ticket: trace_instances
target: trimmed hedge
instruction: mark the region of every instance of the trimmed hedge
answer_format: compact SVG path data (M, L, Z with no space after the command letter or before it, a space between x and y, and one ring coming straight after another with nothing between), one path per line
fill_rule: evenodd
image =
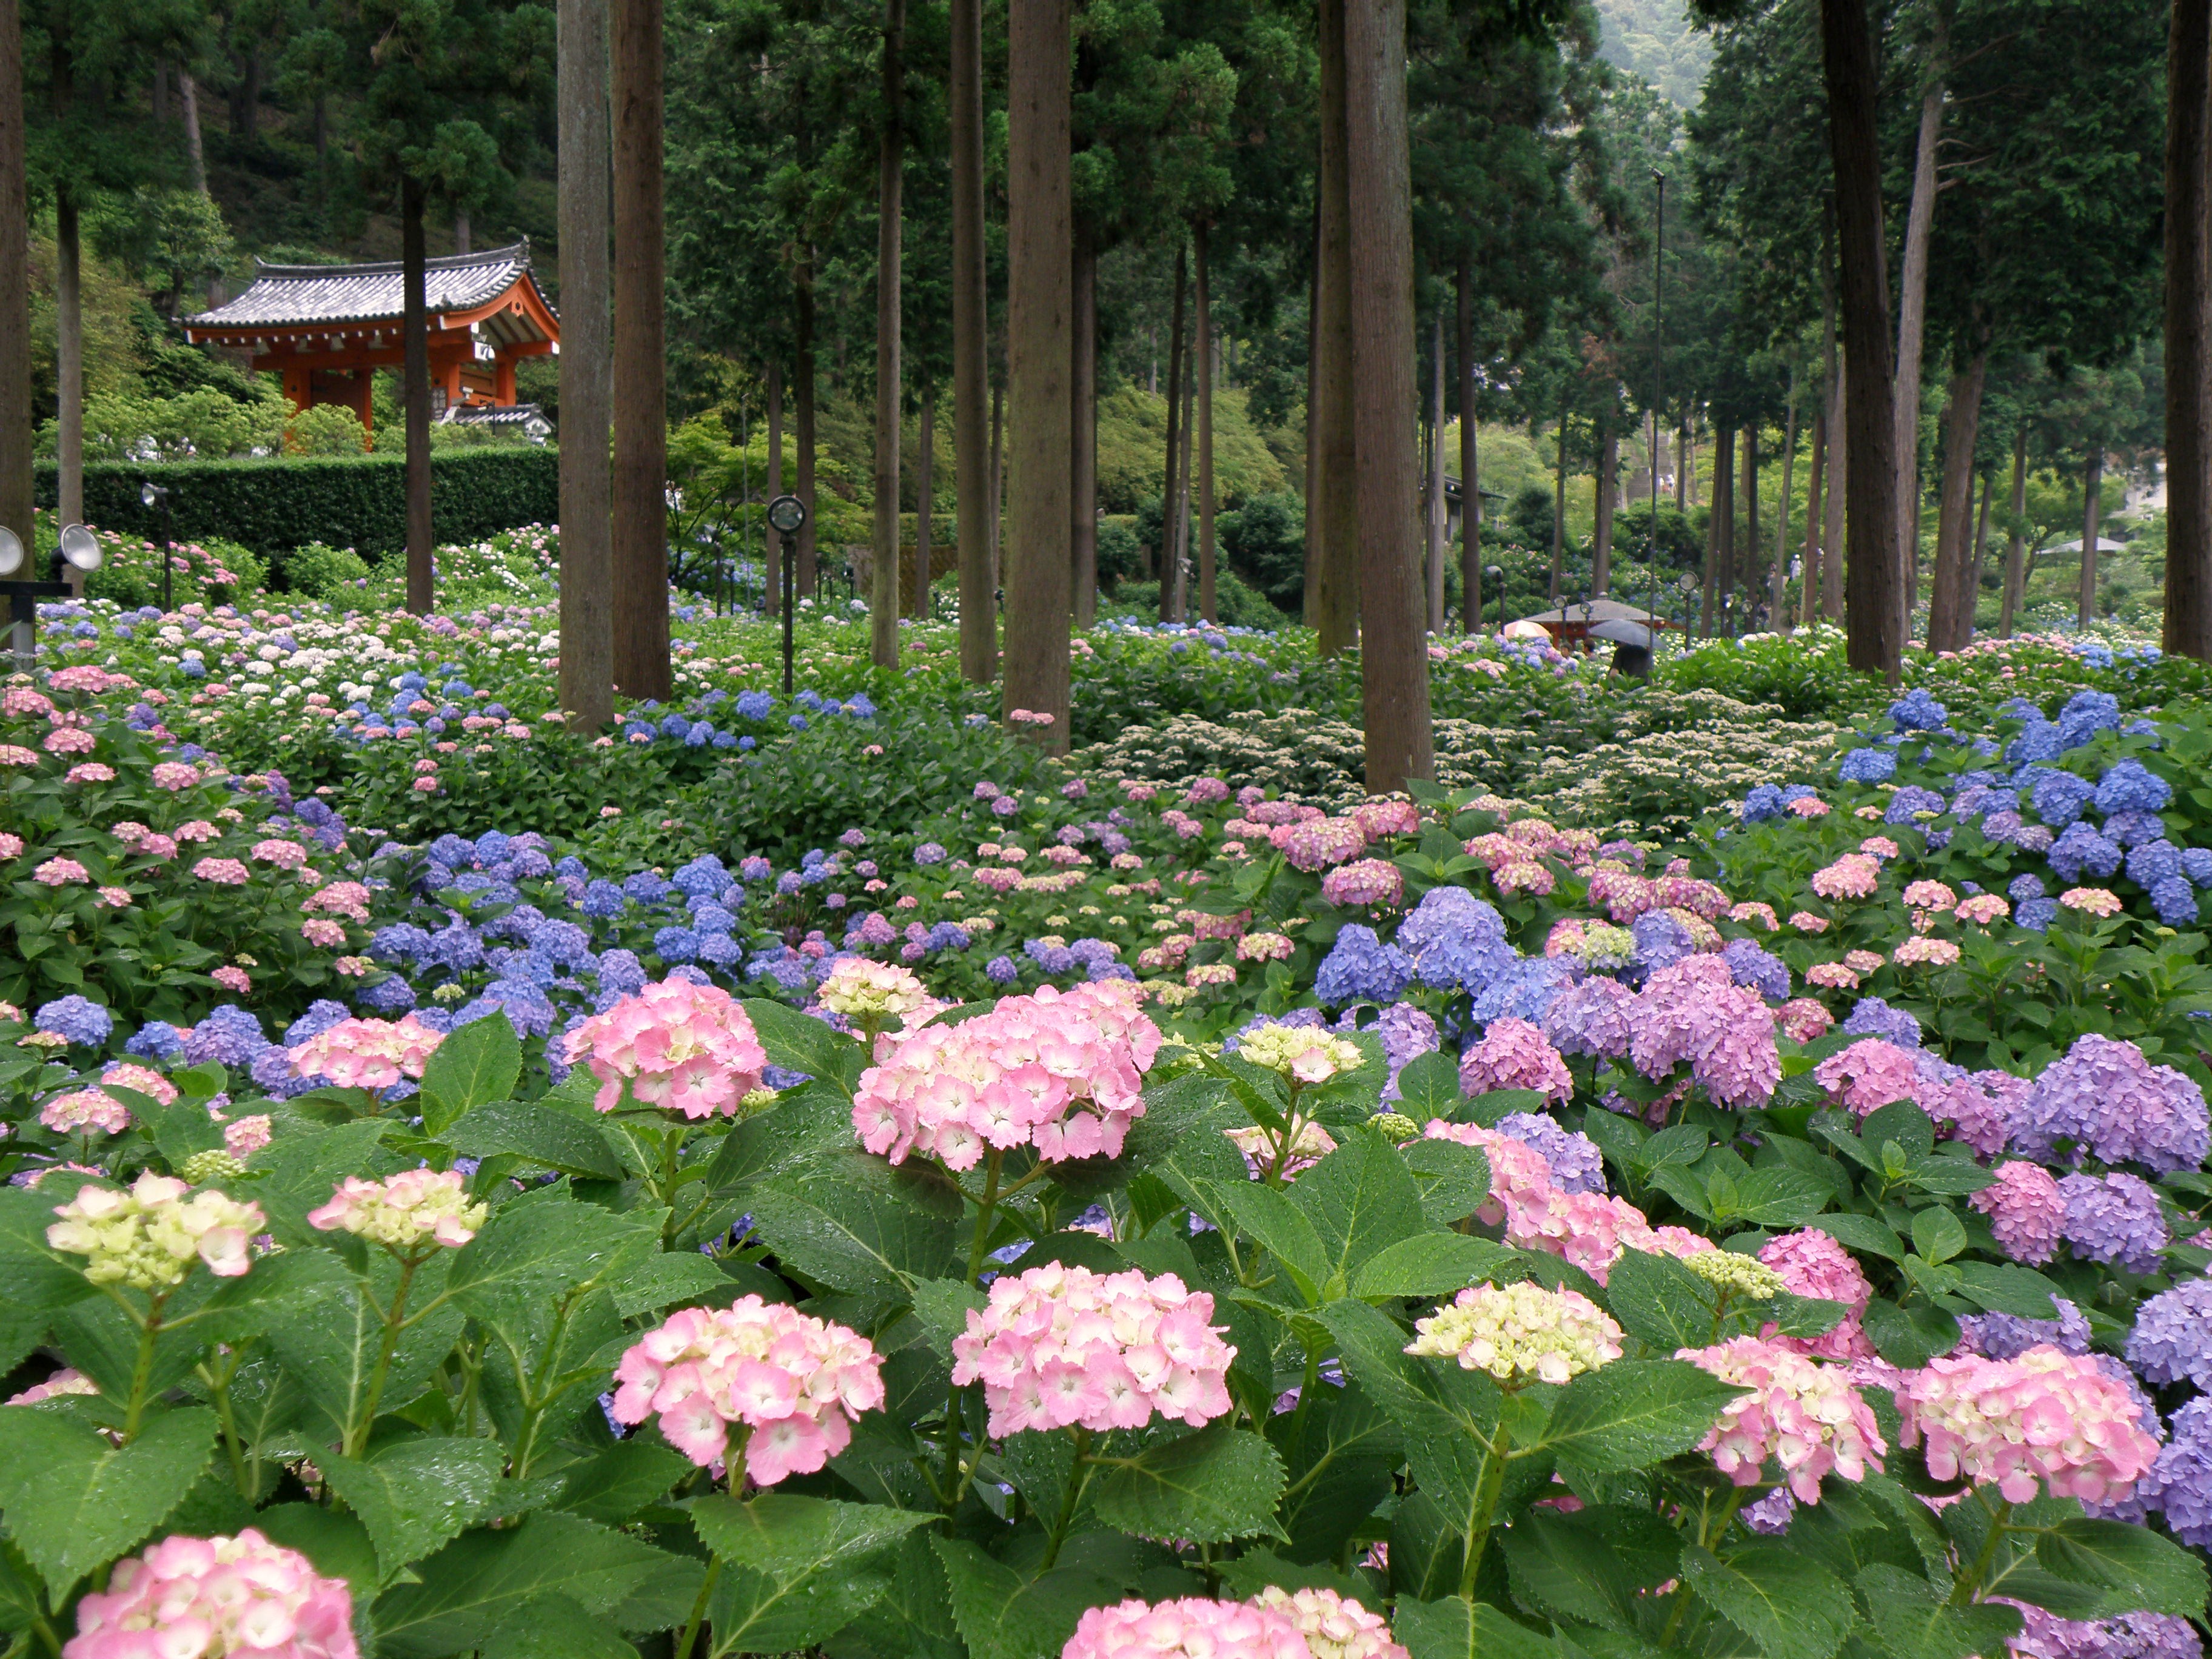
M146 537L159 535L160 514L143 506L138 491L149 477L169 486L175 536L180 540L228 539L266 556L316 542L354 549L371 560L405 547L404 457L368 453L362 456L141 463L93 462L84 467L87 520L100 529ZM558 520L558 457L554 448L520 446L445 450L431 457L434 531L440 543L471 542L504 529ZM36 504L51 509L58 501L58 476L53 462L41 461L36 472Z

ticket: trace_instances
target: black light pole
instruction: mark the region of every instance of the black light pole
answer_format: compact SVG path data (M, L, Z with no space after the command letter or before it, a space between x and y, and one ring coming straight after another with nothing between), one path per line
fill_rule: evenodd
M1505 622L1505 596L1502 581L1504 573L1501 566L1493 564L1487 567L1485 573L1490 579L1498 596L1500 625L1502 629Z
M1656 197L1654 278L1655 326L1651 453L1650 456L1650 504L1648 528L1649 593L1647 606L1655 656L1659 560L1657 526L1658 475L1657 467L1661 429L1663 420L1663 254L1665 174L1655 168L1652 173Z
M792 695L793 684L793 612L795 602L795 562L791 554L792 544L787 540L782 561L783 616L782 619L783 688L787 699ZM769 524L787 538L795 534L805 523L807 514L805 503L796 495L784 495L770 501L765 510Z
M173 542L170 488L149 481L143 483L140 493L142 503L149 509L158 506L161 514L163 549L162 567L162 608L165 612L173 611L172 555Z

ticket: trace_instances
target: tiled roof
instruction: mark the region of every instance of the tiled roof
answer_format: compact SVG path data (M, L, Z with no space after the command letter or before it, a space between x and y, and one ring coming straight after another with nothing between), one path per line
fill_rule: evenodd
M227 305L187 319L192 329L245 328L397 320L402 316L404 300L402 266L397 262L340 265L276 265L259 263L255 283ZM472 308L491 301L530 270L527 243L427 260L427 308L431 314Z

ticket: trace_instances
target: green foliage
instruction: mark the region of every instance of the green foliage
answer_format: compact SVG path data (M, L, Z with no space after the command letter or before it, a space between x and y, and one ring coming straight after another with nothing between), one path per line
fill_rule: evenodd
M285 578L292 591L334 603L343 603L345 588L368 581L372 568L351 548L336 548L319 540L291 550L283 561Z

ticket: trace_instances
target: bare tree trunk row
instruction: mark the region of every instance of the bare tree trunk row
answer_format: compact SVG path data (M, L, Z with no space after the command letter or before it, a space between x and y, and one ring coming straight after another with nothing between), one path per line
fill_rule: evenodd
M402 183L404 383L406 516L406 609L416 616L427 615L434 602L434 537L429 468L430 390L427 338L426 268L423 185L410 174Z
M1352 338L1351 197L1348 168L1346 35L1347 6L1359 0L1318 0L1319 39L1318 295L1316 401L1308 417L1319 423L1318 462L1308 513L1320 540L1316 618L1317 650L1324 658L1340 654L1358 642L1362 598Z
M2013 634L2015 616L2025 591L2025 544L2022 529L2026 502L2026 453L2027 435L2024 424L2015 435L2011 494L2012 528L2008 535L2006 564L2001 602L2000 635L2009 638Z
M881 129L878 148L876 383L872 538L870 606L872 659L878 667L895 668L899 665L900 562L899 514L902 380L902 299L903 133L902 107L905 0L885 0L880 61Z
M1194 396L1196 406L1195 435L1198 450L1199 611L1207 623L1218 623L1216 585L1216 484L1214 469L1213 368L1214 339L1211 321L1208 227L1202 219L1194 226L1195 282Z
M1930 591L1930 611L1926 642L1931 651L1956 652L1972 640L1974 603L1972 523L1973 465L1988 360L1987 351L1981 351L1954 375L1948 392L1944 422L1944 467L1938 511L1936 560Z
M33 543L33 479L32 375L27 235L28 213L25 131L21 99L19 92L0 99L0 525L19 535L27 552ZM0 0L0 86L19 89L22 82L21 34L18 0Z
M1183 394L1185 321L1184 312L1188 272L1187 251L1178 239L1171 314L1163 495L1158 562L1158 619L1164 623L1173 614L1180 506L1183 495L1181 483L1179 444L1184 401Z
M1071 538L1073 624L1078 630L1088 630L1096 620L1097 589L1097 249L1086 227L1078 228L1072 250L1071 477Z
M2172 0L2170 15L2166 173L2164 341L2165 421L2168 492L2166 579L2162 638L2165 650L2202 659L2212 658L2212 0Z
M563 442L560 451L560 708L574 730L596 732L612 720L611 536L609 445L611 408L610 224L607 0L560 0L557 21L560 265L563 349L558 362ZM780 414L771 380L771 450L775 448Z
M610 52L613 203L612 532L614 680L622 693L633 698L666 701L673 692L669 629L665 433L665 224L662 165L663 71L662 0L612 0Z
M952 308L957 538L959 562L961 672L969 683L988 684L996 674L998 653L993 565L996 526L995 466L986 455L988 337L982 104L981 0L951 0L949 104L952 220Z
M1476 374L1474 356L1472 275L1469 257L1462 252L1455 270L1456 341L1461 417L1461 467L1462 501L1461 556L1462 582L1462 633L1471 635L1480 631L1483 620L1480 538L1483 501L1480 493Z

